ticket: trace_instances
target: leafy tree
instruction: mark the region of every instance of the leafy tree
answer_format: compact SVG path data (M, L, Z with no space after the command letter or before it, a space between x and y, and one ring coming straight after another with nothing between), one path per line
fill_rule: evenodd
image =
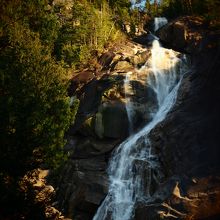
M151 5L150 0L146 0L145 5L147 14L150 15L151 15Z
M18 175L22 172L31 167L32 160L36 153L41 152L40 157L46 160L49 164L56 165L56 160L58 163L58 158L62 156L62 147L64 144L64 133L67 129L71 121L71 110L69 106L69 99L66 95L67 84L66 73L53 59L50 55L50 50L42 45L40 41L39 36L28 29L17 23L15 23L7 32L8 44L0 53L1 92L0 103L1 107L0 111L1 123L0 127L1 131L1 139L0 160L1 168L8 173L14 175Z
M116 28L116 23L113 19L113 16L110 9L108 5L105 1L88 1L84 0L82 1L76 0L73 5L71 11L71 15L68 16L68 21L65 22L60 29L58 38L55 45L55 53L58 60L62 60L67 67L77 67L84 64L88 65L90 59L91 61L92 52L95 50L102 50L105 44L110 41L114 41L118 32Z
M51 165L56 166L63 157L62 148L64 144L64 134L73 119L73 114L69 104L69 98L67 97L68 75L68 70L63 69L61 65L52 57L53 52L54 42L58 34L59 23L57 17L52 11L47 9L47 1L42 0L36 1L23 1L19 0L11 1L3 1L1 5L0 40L0 115L1 119L0 130L0 141L1 145L0 152L0 176L10 176L14 177L22 175L25 171L35 167L35 162L40 159L40 162L46 162Z
M70 101L67 93L69 70L62 67L53 57L54 51L54 43L58 35L58 30L60 27L60 22L52 9L48 9L48 2L43 0L32 0L28 1L16 0L2 0L0 7L0 110L0 194L1 216L9 210L10 213L24 208L25 195L22 195L19 190L19 185L20 179L26 171L38 167L39 163L47 165L47 167L56 167L66 158L62 149L65 143L64 134L73 120L76 108L76 105L70 106Z
M115 20L121 29L122 29L124 23L126 22L130 22L131 8L131 1L129 0L108 0L108 3L113 12L114 16L114 20Z
M219 18L220 4L218 0L206 0L202 1L198 0L180 0L182 1L176 0L162 0L160 6L160 13L168 17L172 18L177 17L181 15L199 15L204 17L210 21L217 22L219 22Z

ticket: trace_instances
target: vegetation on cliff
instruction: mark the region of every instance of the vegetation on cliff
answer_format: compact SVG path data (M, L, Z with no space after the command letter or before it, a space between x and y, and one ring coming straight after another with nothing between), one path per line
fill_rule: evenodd
M125 36L123 32L126 28L126 23L130 24L130 37L136 32L135 27L141 20L143 13L131 7L131 0L31 0L27 1L21 0L2 0L0 6L0 122L0 202L1 206L0 213L7 214L7 208L11 205L10 213L20 211L13 208L17 206L18 197L23 201L26 197L20 193L19 185L22 177L26 172L43 164L47 168L56 168L64 161L65 156L63 150L65 143L65 134L71 124L74 120L74 116L77 109L77 103L70 105L71 101L67 94L67 91L73 70L96 65L97 56L108 44L124 40ZM219 2L215 0L198 1L194 0L188 1L165 0L163 1L146 1L146 12L149 17L163 15L173 18L179 15L188 14L202 15L209 21L217 24L218 18ZM22 201L19 207L23 208ZM13 195L14 205L11 199Z
M20 193L20 181L26 172L43 164L44 168L51 168L58 167L64 160L63 146L65 145L65 134L74 119L77 104L70 105L70 99L67 94L67 90L73 69L89 65L92 58L109 43L122 39L123 21L132 19L130 9L131 4L129 0L109 1L65 0L61 1L33 0L28 1L18 0L2 0L0 7L0 112L0 190L1 218L9 212L22 212L22 202L26 197Z
M63 152L62 148L65 144L64 135L73 119L73 112L69 103L70 101L67 95L69 69L64 69L52 56L53 46L57 36L58 22L55 15L51 12L47 11L46 6L44 1L4 1L1 3L0 26L0 104L0 138L1 142L0 155L0 175L1 217L11 208L11 212L17 210L12 207L19 207L17 198L21 198L19 188L19 183L20 179L27 171L35 168L43 163L48 167L57 167L63 159Z
M146 0L146 2L145 6L147 14L151 16L164 16L168 18L174 18L185 15L196 15L203 16L206 20L207 22L211 23L215 26L219 26L219 16L220 4L218 0L202 0L204 1L196 0L160 0L162 1L154 0L155 1Z

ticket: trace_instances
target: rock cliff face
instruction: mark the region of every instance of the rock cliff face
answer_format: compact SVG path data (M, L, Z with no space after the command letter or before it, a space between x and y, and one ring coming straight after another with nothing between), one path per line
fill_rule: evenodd
M106 171L109 158L113 149L128 136L129 130L129 121L126 108L127 96L134 106L134 110L132 120L134 130L138 129L148 121L150 116L146 118L146 112L156 104L156 100L152 101L154 96L153 92L147 87L146 82L147 73L137 70L147 61L149 54L145 47L135 43L126 42L126 44L111 50L101 55L99 59L99 65L96 71L86 70L80 73L73 78L69 92L69 96L77 95L80 103L75 122L68 134L68 144L65 146L70 158L62 171L58 185L57 196L61 210L70 218L86 220L87 219L92 219L100 203L104 198L108 189L108 179ZM133 76L130 80L130 86L133 89L125 89L124 83L127 72L134 72ZM136 76L136 71L140 72Z
M185 75L180 88L178 98L174 109L168 114L167 118L152 131L151 135L152 147L154 151L159 157L162 169L165 176L154 190L152 190L152 200L149 204L141 205L137 208L135 219L139 220L152 219L220 219L220 164L219 160L220 150L219 144L220 124L220 119L219 115L220 109L220 77L219 73L220 65L220 47L219 42L220 36L218 31L204 31L204 24L197 18L186 17L174 21L158 31L158 36L170 47L174 47L191 54L193 67L192 71Z
M177 50L188 53L191 57L193 69L183 78L176 104L165 120L161 123L151 132L150 136L153 152L158 155L163 175L160 179L160 183L155 184L151 190L152 198L150 202L137 204L134 220L175 219L220 219L220 164L219 160L220 150L219 144L220 124L220 77L219 73L220 65L219 60L220 56L219 31L209 30L200 18L184 17L170 23L161 29L157 33L164 45ZM91 219L105 196L108 188L108 180L106 172L107 164L112 151L120 142L128 136L128 119L125 104L126 99L124 88L125 74L130 71L135 72L135 67L139 67L144 64L149 55L142 47L130 43L102 55L99 60L100 66L97 72L87 70L73 78L69 95L76 94L80 100L80 104L75 123L68 134L68 142L66 149L69 153L70 159L66 164L61 174L57 198L61 207L68 217L76 219ZM131 79L132 93L127 94L135 104L135 114L133 122L136 130L150 119L144 116L148 108L153 107L157 103L153 101L149 104L149 99L153 100L154 94L143 82L147 75L142 74L141 77Z
M196 54L210 50L216 48L219 43L219 35L218 31L211 29L205 21L201 17L189 16L185 16L187 17L182 17L175 20L171 22L165 26L161 29L156 32L161 41L164 45L176 50L190 54Z

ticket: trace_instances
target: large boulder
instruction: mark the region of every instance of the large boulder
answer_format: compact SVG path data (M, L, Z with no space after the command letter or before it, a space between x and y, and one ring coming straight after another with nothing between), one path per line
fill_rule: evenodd
M60 204L60 209L64 212L66 216L71 218L83 220L88 219L92 219L92 217L95 213L97 208L101 201L104 197L107 192L108 186L108 180L106 171L107 165L106 160L104 156L97 156L99 157L90 158L69 160L64 167L60 176L58 193L57 200L62 201Z
M153 196L150 201L145 204L141 203L137 205L134 220L146 220L150 219L154 220L161 219L168 219L166 220L179 219L189 220L191 219L218 220L219 218L220 202L219 204L220 197L220 193L219 178L212 177L200 178L188 178L184 176L180 178L177 177L171 178L166 182L162 184L160 188Z
M88 83L83 86L78 93L79 98L80 102L78 110L76 116L74 124L70 129L69 133L75 133L82 125L86 120L96 113L100 104L101 104L102 96L105 90L106 90L115 82L114 79L103 76L100 80L94 79L96 78L93 79Z
M187 35L188 37L187 29L183 22L179 21L175 21L172 23L170 23L163 28L159 31L158 35L161 41L171 44L172 44L172 48L175 48L180 49L186 47L187 41Z
M114 71L121 72L126 72L132 69L133 69L133 68L132 64L125 60L123 61L119 61L115 64L114 69Z
M115 102L111 103L104 103L101 107L100 105L100 109L96 115L95 120L95 130L97 135L101 138L105 137L108 138L117 138L121 139L127 136L128 135L128 131L129 123L125 106L123 103L117 102L118 103Z
M131 123L134 130L138 129L151 119L151 114L157 106L157 100L155 92L149 86L146 82L149 74L148 72L139 70L138 72L132 71L128 87L125 92L125 87L124 82L125 78L125 74L119 73L113 76L109 76L103 79L97 80L93 80L84 86L81 99L74 126L70 130L70 134L77 132L85 136L94 136L101 139L106 138L110 138L121 139L125 138L128 134L129 123ZM128 108L132 108L132 121L129 122L128 117L128 113L126 107L126 103L129 99L131 106Z
M148 59L150 55L149 50L144 50L146 51L137 51L137 52L131 59L131 63L136 66L139 67L143 66L146 62Z
M98 61L99 63L104 69L108 69L115 56L115 53L111 51L110 51L103 53L100 57Z
M187 17L182 17L175 20L169 23L157 31L157 35L164 44L166 46L170 47L174 49L188 53L198 53L205 50L209 50L211 48L216 48L219 43L219 31L210 31L204 19L200 17L190 16L185 16Z

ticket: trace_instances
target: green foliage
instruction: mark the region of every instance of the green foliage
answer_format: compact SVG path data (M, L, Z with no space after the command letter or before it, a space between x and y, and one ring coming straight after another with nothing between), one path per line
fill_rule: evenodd
M0 112L1 121L0 128L0 139L1 143L0 154L0 164L1 168L0 175L18 176L27 170L35 167L35 162L44 162L54 167L64 158L61 148L65 145L64 135L70 124L73 120L75 112L77 108L77 102L71 108L69 104L70 101L66 94L68 85L68 77L69 67L75 68L89 63L94 50L102 50L105 44L117 40L119 31L117 27L122 20L130 19L130 8L131 4L129 0L106 1L104 0L73 0L64 1L53 6L48 0L31 0L27 1L19 0L2 0L0 7L0 104L1 105ZM134 20L134 24L138 23Z
M182 15L198 15L203 16L211 21L215 21L219 20L220 4L219 0L202 0L204 1L198 0L180 0L182 1L176 0L162 0L160 6L159 13L164 15L164 16L173 18Z
M58 35L59 23L55 14L45 9L47 5L45 1L27 1L4 1L1 7L3 10L1 14L0 33L0 116L0 140L1 144L0 153L0 175L20 176L27 170L34 168L37 162L45 162L50 166L56 167L64 157L62 149L65 143L64 134L73 120L74 109L69 106L70 99L67 97L68 77L68 70L63 68L52 56L53 50L53 45Z
M103 47L110 42L115 41L120 34L118 28L125 21L130 21L133 25L133 30L138 22L136 18L140 15L134 11L131 14L131 4L130 0L104 1L106 0L68 0L52 6L51 2L44 0L31 0L27 1L19 0L2 0L0 7L0 86L0 103L1 107L0 112L1 122L0 127L1 131L0 136L1 140L0 156L1 174L19 176L22 172L35 166L35 161L44 162L55 167L58 162L64 158L61 148L65 145L64 135L70 124L73 120L77 103L70 107L69 103L70 101L66 94L68 85L68 77L69 67L75 68L81 65L88 65L92 57L93 50L103 50ZM17 158L23 158L19 161Z
M16 169L19 163L20 170L25 170L26 163L33 157L36 151L40 152L50 164L55 165L55 160L59 159L62 155L62 147L64 144L64 133L67 129L72 119L69 103L69 99L66 95L67 83L65 76L66 72L56 63L50 55L50 50L42 45L40 41L39 36L28 29L19 24L15 23L7 32L9 44L0 52L1 94L0 103L1 107L1 142L2 144L0 156L0 160L1 166L10 173L16 173L19 169ZM16 160L16 158L22 158L22 160Z
M118 17L119 20L123 21L123 20L125 21L129 19L129 15L131 6L131 1L129 0L109 0L109 4L112 9L113 9L115 13Z
M105 1L95 1L91 3L85 0L81 1L75 1L68 16L68 20L63 24L61 29L60 29L58 38L55 45L55 53L59 61L63 60L65 65L69 67L73 67L85 64L91 59L92 53L95 50L102 50L104 46L107 42L115 40L115 37L117 32L111 11L108 5Z
M0 198L1 210L6 210L8 203L12 209L17 208L17 198L21 202L25 199L18 189L20 177L28 171L37 167L42 164L52 168L57 168L66 157L62 149L65 144L65 134L74 119L79 103L77 99L72 100L67 95L68 82L70 78L70 68L76 68L82 65L89 65L94 51L103 50L105 45L114 41L120 36L119 23L130 18L130 0L115 1L95 0L67 0L55 5L49 0L2 0L0 6L0 107ZM14 203L10 204L11 200L13 194ZM19 202L21 209L24 205Z
M159 11L159 1L155 0L154 1L148 0L146 0L145 7L146 7L146 11L149 16L154 17L158 15Z

